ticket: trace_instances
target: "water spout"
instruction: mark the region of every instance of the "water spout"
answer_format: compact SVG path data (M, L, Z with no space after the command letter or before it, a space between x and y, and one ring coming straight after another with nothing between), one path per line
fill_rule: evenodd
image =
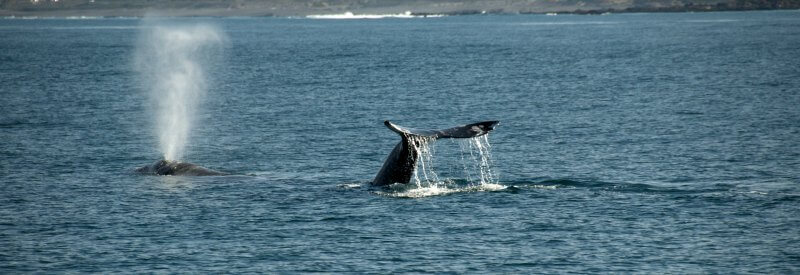
M135 65L153 104L156 122L156 132L158 136L161 151L165 160L176 161L184 157L185 149L190 137L190 131L200 104L208 88L208 83L203 61L208 61L208 56L212 55L211 50L219 49L223 38L220 30L208 25L170 25L146 22L136 50Z

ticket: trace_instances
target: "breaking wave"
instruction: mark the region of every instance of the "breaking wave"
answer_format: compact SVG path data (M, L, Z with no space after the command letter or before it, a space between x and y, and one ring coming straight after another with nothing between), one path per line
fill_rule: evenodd
M351 12L346 12L342 14L331 14L309 15L305 18L316 19L372 19L395 18L417 18L436 17L440 17L445 16L440 14L430 14L420 15L414 14L409 11L405 11L407 12L396 14L355 14Z

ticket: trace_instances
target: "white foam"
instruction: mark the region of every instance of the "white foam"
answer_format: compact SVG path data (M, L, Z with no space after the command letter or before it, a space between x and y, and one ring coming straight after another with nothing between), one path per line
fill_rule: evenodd
M566 25L564 26L575 25L602 25L621 24L620 22L602 21L564 21L562 22L531 22L519 23L519 25L528 26L559 26Z
M683 22L692 23L727 23L738 22L741 20L729 19L711 19L707 20L686 20Z
M407 190L400 192L387 192L382 194L391 197L408 198L421 198L426 197L443 195L453 193L458 191L456 190L443 187L434 186L425 187L415 188Z
M337 185L341 188L348 189L358 189L362 187L362 184L360 183L350 183L348 184L343 184Z
M44 29L48 29L69 30L118 30L135 29L139 29L139 27L135 26L71 26L69 27L60 27L42 28Z
M66 19L73 20L80 20L97 19L101 19L104 17L98 16L68 16L64 18Z
M506 190L508 186L497 184L472 184L464 186L459 186L451 182L444 181L444 182L429 183L423 186L419 186L404 184L396 184L387 187L388 191L378 191L377 194L390 197L405 198L420 198L445 195L457 193L480 192L492 192Z
M486 184L475 185L470 188L468 188L468 190L481 191L490 191L488 192L504 190L508 188L509 187L501 184L488 183L484 183Z
M372 19L395 18L414 18L437 17L441 17L445 15L413 15L410 11L406 11L406 12L398 14L355 14L351 12L346 12L342 14L331 14L309 15L305 18L316 19Z

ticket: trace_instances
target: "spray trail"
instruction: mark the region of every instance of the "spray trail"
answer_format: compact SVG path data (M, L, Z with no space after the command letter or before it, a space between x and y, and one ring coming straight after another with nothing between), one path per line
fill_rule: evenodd
M493 165L488 135L466 139L459 141L462 167L466 181L447 179L441 179L436 171L437 168L433 161L435 152L435 139L415 136L409 138L410 148L415 151L418 157L417 165L413 175L413 181L417 184L398 184L389 186L389 190L376 191L377 194L393 197L412 198L418 198L443 195L462 192L491 192L503 190L508 187L500 184L499 179Z
M483 135L479 137L470 138L460 142L460 148L461 162L464 175L469 182L475 182L481 185L494 184L498 184L499 180L497 175L493 168L494 165L491 154L491 146L488 139L488 135ZM434 162L435 146L435 139L421 136L408 136L409 147L415 151L418 158L417 168L414 171L413 178L417 187L428 186L432 185L436 186L443 182L439 177L436 171L436 166ZM475 173L476 178L472 178Z
M492 170L493 164L491 153L491 146L488 140L488 135L484 135L479 137L469 139L469 144L471 149L469 152L475 163L477 163L478 167L480 182L482 185L491 184L498 184L498 178L495 172Z
M208 86L207 79L202 65L212 54L211 50L219 49L222 41L222 34L217 29L207 25L175 26L156 26L145 27L139 39L139 44L136 51L136 68L145 84L144 88L149 92L156 114L156 129L164 159L169 160L179 160L183 157L186 145L189 141L191 126L195 119L195 115Z
M463 166L462 168L469 182L476 182L480 185L499 184L499 179L496 173L493 169L494 166L491 153L491 146L488 140L488 135L484 135L482 136L468 139L460 142L461 152L461 162ZM475 174L472 172L478 172Z
M433 168L433 164L434 144L435 138L422 136L408 136L409 147L413 150L415 150L418 160L417 166L414 170L413 177L417 187L422 187L424 182L425 183L437 185L439 181L438 175L436 173Z
M499 179L494 169L488 135L466 139L460 142L461 168L466 178L466 185L458 180L454 180L440 177L436 171L440 168L434 161L436 139L422 136L408 136L409 147L417 156L417 165L413 173L413 179L414 185L392 185L391 192L380 194L396 197L423 197L447 194L458 192L493 191L505 189L506 187L499 184Z

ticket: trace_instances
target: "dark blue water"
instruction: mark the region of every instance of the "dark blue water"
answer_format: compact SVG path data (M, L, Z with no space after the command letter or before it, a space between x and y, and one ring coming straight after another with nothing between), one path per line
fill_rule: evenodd
M607 273L800 273L800 12L775 12L659 14L625 14L602 16L469 16L436 18L337 21L275 18L173 19L168 25L208 24L218 27L226 38L205 65L209 88L200 106L184 160L236 175L219 177L162 177L137 175L132 170L161 158L148 87L132 63L143 33L153 26L136 19L38 20L0 19L0 269L3 273L116 272L320 272ZM484 120L501 120L499 128L488 136L498 186L482 188L461 168L464 143L443 140L436 143L436 172L451 185L439 193L373 188L367 185L399 138L381 124L387 119L416 128L442 128Z

